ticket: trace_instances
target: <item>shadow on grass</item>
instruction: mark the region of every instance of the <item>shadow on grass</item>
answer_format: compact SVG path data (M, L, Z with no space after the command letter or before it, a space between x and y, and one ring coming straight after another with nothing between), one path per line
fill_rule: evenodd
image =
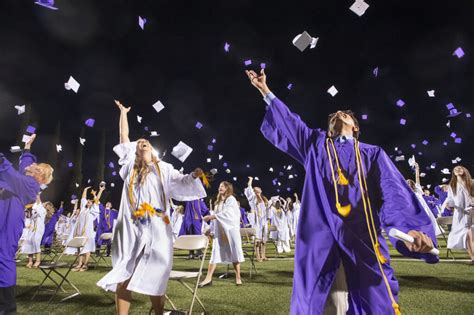
M432 290L437 291L445 291L454 292L471 293L474 287L474 280L456 279L450 279L444 280L436 277L422 276L397 276L401 287L410 287L418 289Z

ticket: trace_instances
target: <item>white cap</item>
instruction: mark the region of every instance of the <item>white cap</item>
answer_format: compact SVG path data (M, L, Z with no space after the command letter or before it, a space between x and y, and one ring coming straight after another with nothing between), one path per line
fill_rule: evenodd
M80 137L79 139L82 146L83 145L84 145L86 141L86 139Z
M21 151L21 150L20 146L11 146L10 151L12 153L22 152Z
M30 140L31 136L27 135L23 135L22 140L23 143L26 143Z
M158 113L165 108L163 104L162 105L161 101L158 100L154 105L153 103L153 107Z
M62 145L58 144L57 143L56 148L58 153L62 151Z
M24 113L26 109L26 105L16 105L14 106L16 110L17 108L18 114L19 115L20 115Z
M180 141L172 150L171 154L175 157L182 162L184 162L191 153L194 150L186 144L184 142Z
M338 91L335 87L334 85L330 87L327 91L333 98L338 92Z
M369 6L369 5L362 0L356 0L353 4L349 9L358 15L359 17L363 15Z
M292 42L294 46L298 48L301 52L305 50L309 45L311 50L312 49L317 46L316 45L319 38L314 38L310 36L308 32L305 31L301 34L297 34L299 35L295 36Z
M71 90L71 89L76 93L77 93L80 86L80 84L71 76L70 75L68 82L65 83L65 89L67 90Z

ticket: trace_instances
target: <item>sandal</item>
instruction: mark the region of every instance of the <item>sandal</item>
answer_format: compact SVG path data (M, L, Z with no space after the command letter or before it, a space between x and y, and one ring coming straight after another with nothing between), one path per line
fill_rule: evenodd
M81 270L80 269L83 267L80 265L75 265L77 266L72 269L73 272L77 272Z
M84 272L88 270L88 266L87 265L83 265L79 270L79 272Z

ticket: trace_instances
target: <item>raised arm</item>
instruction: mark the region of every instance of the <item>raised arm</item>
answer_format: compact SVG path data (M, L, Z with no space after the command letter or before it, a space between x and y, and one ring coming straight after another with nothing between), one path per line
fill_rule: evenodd
M414 167L415 165L415 183L419 186L421 187L420 179L420 175L419 164L415 162Z
M295 203L299 203L300 202L298 196L299 195L295 192L294 194L295 198Z
M130 142L129 135L128 113L130 111L131 107L126 108L126 107L122 105L119 101L115 100L115 102L117 106L120 110L119 131L120 135L120 143L126 143Z

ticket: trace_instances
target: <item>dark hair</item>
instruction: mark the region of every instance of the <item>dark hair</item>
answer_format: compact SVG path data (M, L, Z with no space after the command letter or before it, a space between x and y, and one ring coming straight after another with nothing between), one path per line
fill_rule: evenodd
M358 130L353 132L355 138L358 139L358 138L360 134L360 130L359 123L354 113L350 110L342 110L342 112L350 116L354 122L355 128L356 126ZM329 137L337 137L339 134L334 133L329 129L331 120L336 114L338 112L334 112L334 113L329 114L328 119L328 129L327 133Z

